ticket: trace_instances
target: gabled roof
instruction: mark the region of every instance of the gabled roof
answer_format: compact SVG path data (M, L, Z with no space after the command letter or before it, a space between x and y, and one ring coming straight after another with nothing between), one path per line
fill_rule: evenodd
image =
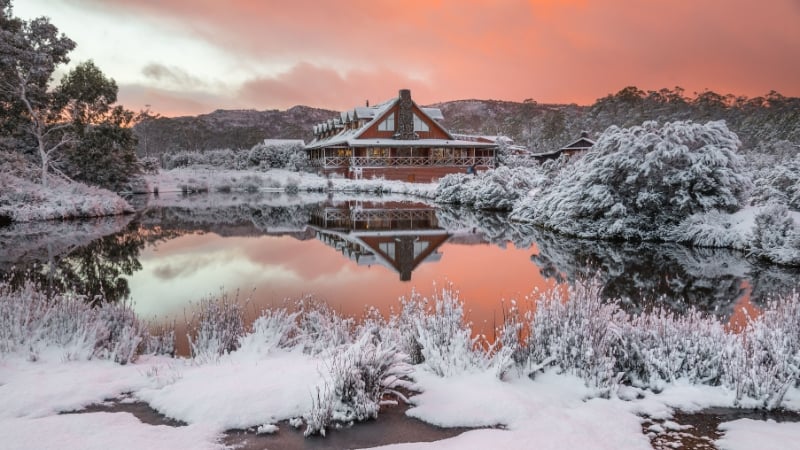
M573 142L565 146L560 148L559 150L574 150L587 149L591 148L595 145L595 141L588 138L588 132L583 132L580 138Z
M367 120L362 126L356 129L344 129L335 135L321 139L316 138L307 145L307 149L339 145L346 145L351 147L380 145L390 142L394 145L401 146L423 146L428 145L459 146L469 145L474 146L483 146L479 143L471 142L454 138L445 128L441 128L450 138L449 140L429 139L412 140L376 139L360 139L361 135L368 129L382 120L387 113L400 101L399 96L373 106L360 106L340 114L339 119L344 123L353 120ZM412 100L413 106L417 108L421 114L434 122L442 121L444 117L439 108L422 108L418 106ZM332 127L326 127L324 121L322 127L318 126L314 127L315 134L333 129Z

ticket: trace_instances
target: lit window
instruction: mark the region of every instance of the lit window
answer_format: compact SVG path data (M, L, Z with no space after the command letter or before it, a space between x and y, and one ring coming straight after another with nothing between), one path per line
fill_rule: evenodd
M394 131L395 127L394 113L390 113L384 121L379 124L378 130L381 131Z
M414 123L414 131L421 131L425 132L429 131L429 127L426 122L425 122L421 119L420 119L415 113L413 117Z

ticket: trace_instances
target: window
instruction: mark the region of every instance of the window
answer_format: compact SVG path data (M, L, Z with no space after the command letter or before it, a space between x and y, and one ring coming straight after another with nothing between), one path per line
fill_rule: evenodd
M393 242L382 242L380 243L379 244L379 249L391 259L395 259L395 243Z
M415 114L413 115L414 127L414 131L421 131L425 132L429 131L429 127L427 123L425 122Z
M394 113L392 113L387 116L385 120L379 124L378 129L380 131L394 131L395 127L395 120Z

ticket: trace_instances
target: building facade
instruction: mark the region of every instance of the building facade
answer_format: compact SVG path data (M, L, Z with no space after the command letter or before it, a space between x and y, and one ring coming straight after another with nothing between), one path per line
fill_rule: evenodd
M458 139L442 126L443 115L438 108L421 108L412 100L410 90L402 89L397 97L375 106L356 107L314 127L314 140L305 146L305 150L312 165L324 174L336 174L350 178L362 178L383 177L388 179L418 182L428 182L450 173L466 173L469 169L484 170L495 166L496 143Z

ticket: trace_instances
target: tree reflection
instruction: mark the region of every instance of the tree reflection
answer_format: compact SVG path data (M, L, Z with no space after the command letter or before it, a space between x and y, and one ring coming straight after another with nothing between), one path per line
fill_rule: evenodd
M27 281L32 281L53 292L75 292L85 296L88 302L95 303L102 300L116 302L126 298L131 294L126 277L141 269L138 257L145 244L145 235L141 234L137 223L131 222L122 231L99 238L61 254L56 254L50 249L43 255L16 264L5 271L5 278L13 285L18 285Z
M589 240L569 238L528 225L510 222L504 214L498 213L489 214L461 209L445 208L440 211L440 222L451 229L473 228L484 234L489 241L499 245L512 241L517 248L530 247L533 243L539 251L530 258L539 268L541 275L560 283L586 280L597 277L603 284L602 294L608 299L620 299L624 307L634 313L659 305L677 312L684 312L689 306L723 317L729 317L737 300L751 287L750 300L758 306L773 296L790 293L800 282L800 271L750 261L740 252L726 249L692 248L677 244L640 242L624 242Z

